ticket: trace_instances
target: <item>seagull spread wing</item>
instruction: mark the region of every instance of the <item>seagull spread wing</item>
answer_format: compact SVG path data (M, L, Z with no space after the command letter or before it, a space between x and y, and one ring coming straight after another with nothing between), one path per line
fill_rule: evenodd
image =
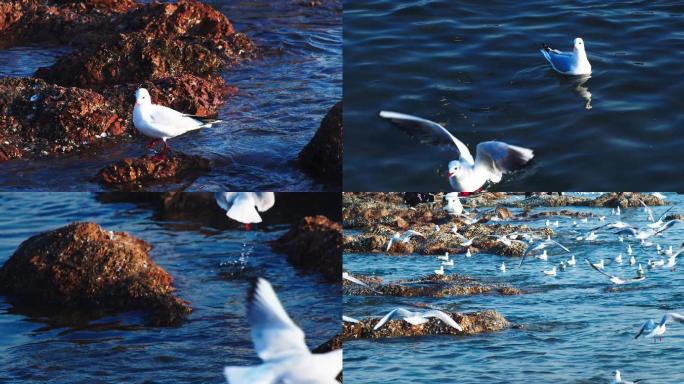
M421 233L414 230L407 230L405 234L403 235L406 237L416 236L421 237L425 237L425 235Z
M447 314L441 311L437 310L430 310L423 313L423 317L430 318L432 317L440 319L448 325L463 332L463 328L457 323Z
M343 314L342 319L345 322L356 323L360 323L360 321L354 318L344 315Z
M552 243L550 244L554 244L558 246L568 253L572 253L571 252L569 249L558 242L552 239L548 239L545 241Z
M642 205L643 205L648 217L648 220L652 222L654 221L653 213L650 207L648 205L647 206L643 200L639 200Z
M680 323L684 322L684 315L672 312L664 315L661 321L661 325L666 324L671 321L680 322Z
M390 111L381 111L379 116L389 120L411 137L425 144L440 146L455 145L459 153L460 159L465 161L470 164L474 163L473 157L465 144L455 137L441 125L432 121L414 116Z
M300 353L310 353L306 345L303 332L290 318L286 312L269 282L259 277L249 291L247 316L251 326L251 333L256 352L261 359L265 361Z
M616 284L623 284L624 280L618 277L607 273L596 266L587 259L585 259L587 263L591 266L591 268L605 276L609 278L612 283Z
M384 316L374 327L373 330L376 330L383 326L386 322L392 319L399 317L409 317L413 315L413 313L403 308L395 308Z
M534 156L532 150L525 148L506 144L506 143L495 141L488 141L477 144L476 151L475 167L490 172L490 181L499 182L503 174L519 169L529 162Z
M349 281L362 286L370 288L367 284L356 278L352 276L347 273L343 273L343 278Z
M232 219L246 224L251 223L260 223L262 220L255 207L255 202L251 194L242 192L237 194L232 205L226 214Z
M635 337L635 339L636 339L644 333L649 334L656 326L652 319L644 323L644 324Z
M253 194L254 200L256 207L260 212L264 212L273 207L275 203L275 194L272 192L254 192Z

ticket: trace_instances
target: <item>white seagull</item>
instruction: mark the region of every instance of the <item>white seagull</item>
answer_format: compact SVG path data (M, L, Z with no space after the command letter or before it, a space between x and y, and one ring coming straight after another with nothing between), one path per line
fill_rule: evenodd
M566 75L587 75L591 74L591 65L588 61L584 45L583 39L578 37L574 39L572 52L562 52L552 48L547 45L544 45L541 52L551 65L556 72Z
M354 318L344 315L342 317L343 322L356 323L360 323L360 321Z
M370 288L367 284L360 280L352 276L347 272L345 270L342 275L343 279L344 279L351 282L365 287Z
M614 379L611 384L636 384L642 381L643 381L643 379L639 379L632 381L630 381L622 380L620 371L615 369L614 374Z
M437 275L444 275L444 270L443 266L440 266L440 269L436 270L434 270L434 273Z
M528 247L527 249L521 258L520 263L519 261L519 266L521 266L523 262L527 255L536 251L544 249L551 246L558 246L566 252L571 253L569 249L556 241L551 239L549 235L546 240L538 243L532 247Z
M444 208L444 210L451 215L459 215L463 213L463 207L460 201L459 194L456 192L452 192L445 194L444 198L448 204Z
M506 271L506 269L505 262L502 262L502 263L499 269L500 269L501 272L505 273Z
M556 273L556 269L555 265L552 269L548 270L542 271L543 274L549 276L556 276L557 272Z
M684 316L680 314L672 312L673 313L667 313L662 316L660 323L657 326L653 320L648 320L642 327L638 333L635 337L635 339L639 337L643 334L647 338L653 337L655 343L658 336L662 342L662 337L666 331L666 324L673 321L681 323L684 322Z
M463 331L462 327L457 323L447 314L438 310L429 310L421 312L409 311L403 308L395 308L387 314L374 326L373 331L377 330L390 320L395 319L401 319L413 325L420 325L429 321L429 318L437 318L439 319L448 325L460 331Z
M135 92L136 102L133 111L133 123L136 129L146 136L153 138L153 141L148 144L148 148L152 148L159 140L163 141L163 151L154 157L162 160L168 151L167 139L181 135L189 131L212 126L212 124L220 122L220 120L208 120L195 116L185 114L164 106L153 104L149 92L144 88L140 88Z
M596 265L591 263L588 259L585 259L590 266L595 270L605 276L608 277L611 282L616 285L621 285L627 283L639 281L646 279L645 278L644 276L630 279L623 279L617 276L611 275L605 272L600 268Z
M273 192L216 192L215 199L218 205L225 211L227 216L232 219L245 224L246 229L249 230L250 224L263 222L258 212L264 212L271 208L275 203L275 196Z
M395 234L389 241L386 248L386 252L389 252L394 242L399 241L403 243L408 243L413 235L414 236L425 238L425 237L426 236L419 232L412 230L406 230L403 235L400 235L397 231Z
M574 253L568 261L567 260L567 265L571 266L575 266L576 265L576 261Z
M488 182L497 183L502 180L502 175L524 167L534 156L533 150L497 141L490 141L482 142L477 145L475 159L471 154L466 145L439 124L422 118L405 114L387 111L380 111L380 117L388 119L408 134L422 143L439 146L455 146L459 156L458 160L451 161L448 165L448 179L452 188L457 191L468 192L475 192Z
M321 354L312 354L306 344L304 332L294 323L285 310L269 282L262 278L258 278L249 291L247 310L247 317L251 327L251 336L257 354L264 363L254 366L229 366L224 368L224 374L229 384L237 384L260 383L265 384L288 383L335 383L335 378L341 371L343 362L341 349Z

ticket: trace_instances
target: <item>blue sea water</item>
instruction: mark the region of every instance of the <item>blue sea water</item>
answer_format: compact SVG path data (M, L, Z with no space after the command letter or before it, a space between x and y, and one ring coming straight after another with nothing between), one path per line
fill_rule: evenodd
M559 2L544 0L519 1L381 0L345 1L344 22L345 165L344 190L363 191L450 190L446 177L447 162L456 158L455 151L438 149L415 142L376 115L382 109L414 114L440 123L473 150L479 141L498 140L531 148L536 156L529 168L506 177L490 189L505 191L574 190L681 190L682 182L677 178L684 160L680 128L684 122L684 5L681 1ZM558 75L552 71L538 49L545 43L563 51L571 50L573 38L582 36L594 71L589 80Z
M226 69L222 73L227 85L237 87L238 95L227 99L218 116L226 123L171 139L170 145L181 152L200 155L213 161L212 170L194 180L144 186L149 191L184 188L190 191L244 190L317 191L331 188L314 180L298 168L294 162L302 148L310 141L328 110L342 98L342 3L337 0L325 0L320 7L310 7L299 1L270 1L214 0L205 2L224 12L237 30L247 34L263 51L263 57ZM101 168L117 159L146 154L145 139L141 139L99 151L47 159L6 161L0 164L0 188L7 190L97 191L104 189L93 178ZM47 66L69 50L62 47L16 47L0 52L0 76L31 76L39 66Z
M648 259L660 259L653 246L645 249L632 241L634 256L647 272L645 281L621 286L613 291L608 279L591 269L583 259L606 260L606 272L627 278L636 275L636 266L628 266L627 241L621 243L611 232L599 231L599 239L588 244L575 238L593 227L616 220L608 208L561 207L576 211L588 211L596 215L573 229L573 219L560 217L555 239L569 248L576 255L577 265L550 278L541 273L569 257L557 248L549 249L549 261L528 258L521 268L517 267L519 259L488 254L476 254L467 260L463 255L452 255L455 266L445 268L448 273L466 274L484 282L506 283L530 292L517 296L481 295L434 298L420 298L344 296L344 314L355 318L380 317L396 306L410 307L417 302L430 304L445 310L469 312L491 309L499 311L516 327L499 332L469 336L439 336L349 341L345 343L345 380L354 383L401 383L418 382L501 383L609 383L614 369L619 369L626 380L644 379L646 383L684 383L684 371L678 362L684 359L684 324L670 324L662 343L634 337L647 319L658 321L663 314L670 311L684 313L684 280L682 260L674 271L666 269L648 270L646 264ZM390 256L383 254L360 254L346 253L343 260L345 272L380 276L387 281L428 275L440 265L434 256ZM666 248L672 246L676 252L684 238L684 225L679 225L650 240ZM622 209L621 220L637 225L646 225L646 215L641 208ZM667 200L676 206L670 213L684 213L684 196L669 194ZM609 262L619 253L623 254L623 265ZM533 227L545 226L545 220L525 223ZM497 269L503 261L509 270L503 274ZM668 207L653 207L656 217ZM607 222L599 222L597 218L602 215L607 216ZM533 212L557 209L553 208L536 208Z
M290 226L286 224L271 225L265 230L223 230L203 225L199 221L187 222L154 219L151 209L129 203L105 203L95 195L87 193L1 193L0 201L0 264L4 263L24 240L38 233L60 227L74 221L94 221L108 230L125 231L152 244L151 258L173 276L178 296L190 302L194 311L180 327L145 327L143 314L135 312L111 313L93 317L67 310L60 314L13 306L5 296L0 296L0 383L225 383L222 373L224 366L259 364L259 360L254 351L245 314L246 294L251 277L263 276L270 280L288 313L305 332L309 347L319 346L340 331L340 286L324 282L320 276L295 270L287 261L285 255L272 253L267 241L280 237Z

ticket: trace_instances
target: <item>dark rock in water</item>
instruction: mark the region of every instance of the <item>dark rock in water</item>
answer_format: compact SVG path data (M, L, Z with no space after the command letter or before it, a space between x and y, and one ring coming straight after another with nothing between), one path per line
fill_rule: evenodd
M295 266L320 272L330 281L339 281L342 273L342 228L340 224L332 221L322 215L306 217L296 224L284 235L270 244L276 252L282 252L288 254L288 260Z
M0 82L0 136L4 154L1 158L11 158L31 156L43 156L70 152L85 146L101 142L105 138L123 135L123 122L113 106L101 95L93 91L76 88L69 88L48 84L41 80L29 78L2 78Z
M457 296L496 293L503 295L516 295L525 293L524 291L506 284L500 284L482 283L470 277L461 275L434 275L392 282L388 284L373 283L370 277L353 275L354 277L368 284L370 288L361 286L343 279L343 287L345 294L367 296L378 295L408 297L434 297Z
M155 160L150 156L146 156L139 158L131 158L118 161L104 168L99 172L98 177L99 181L108 185L139 185L150 182L159 180L184 177L190 174L195 174L210 170L210 161L199 156L189 155L178 152L171 152L165 159L159 160Z
M324 118L318 130L312 139L299 154L299 162L302 167L314 176L323 180L341 190L342 170L343 146L342 138L343 134L342 111L342 102L340 101L331 108Z
M419 325L412 325L402 320L393 320L389 321L379 329L374 332L373 328L380 319L366 319L362 320L358 323L343 323L343 331L341 335L342 340L369 338L373 339L393 337L408 337L434 335L470 335L487 332L494 332L503 330L510 327L510 324L503 315L493 310L487 310L485 311L467 314L457 313L448 313L452 319L462 327L463 332L449 326L440 320L434 318L423 324Z
M192 311L188 303L174 296L175 289L172 285L172 277L152 261L148 253L152 247L147 243L124 232L107 231L94 223L74 223L67 226L34 236L23 242L14 254L0 269L0 293L14 297L22 304L57 305L74 308L103 308L127 311L136 310L150 311L150 323L157 325L177 325Z
M665 202L661 199L650 194L631 192L610 192L597 197L590 205L592 206L614 208L619 205L621 208L632 207L641 207L643 203L649 206L660 206L665 205Z
M403 198L405 203L411 206L415 206L421 203L434 202L435 198L433 194L429 193L413 192L405 192Z

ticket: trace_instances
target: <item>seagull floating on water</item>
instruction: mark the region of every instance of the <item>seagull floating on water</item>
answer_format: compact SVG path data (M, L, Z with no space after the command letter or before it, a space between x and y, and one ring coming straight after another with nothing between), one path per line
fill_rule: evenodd
M611 384L636 384L642 381L643 381L643 379L639 379L632 381L630 381L622 380L620 371L615 369L614 374L614 379Z
M246 229L249 230L252 223L260 223L262 220L258 212L264 212L271 208L275 203L275 196L273 192L219 192L215 194L215 199L218 205L225 211L227 216L232 219L245 224Z
M374 331L379 329L390 320L395 319L401 319L413 325L420 325L429 321L429 318L437 318L452 327L460 331L464 329L447 314L438 310L428 310L423 312L409 311L403 308L396 308L391 311L382 318L373 328Z
M500 271L505 273L506 271L506 269L505 262L502 262L502 263L499 269L500 269Z
M159 141L163 141L163 150L152 159L158 160L163 159L166 155L169 148L167 143L167 139L181 135L189 131L210 127L221 120L207 120L196 116L185 114L164 106L153 104L149 93L145 88L141 88L136 91L136 102L133 111L133 123L136 129L146 136L154 138L148 145L148 149L154 147Z
M552 269L548 270L542 271L543 274L549 276L556 276L557 272L556 273L556 269L555 265Z
M229 384L240 384L261 383L265 384L288 383L333 383L337 375L341 372L343 361L341 349L326 353L318 354L312 354L306 344L304 332L293 322L286 312L269 282L262 278L258 278L252 285L248 296L247 317L251 327L252 340L257 354L263 362L260 366L229 366L224 369L224 374Z
M547 45L544 45L541 52L551 65L556 72L566 75L587 75L591 74L592 69L587 57L584 45L583 39L578 37L573 40L573 52L562 52L552 48Z
M458 160L451 161L448 165L448 180L454 190L464 192L475 192L488 182L497 183L501 180L503 175L524 167L534 156L532 149L510 145L506 143L497 141L488 141L479 143L476 147L476 155L474 159L467 146L439 124L422 118L405 114L387 111L380 111L380 117L387 119L414 138L422 143L440 146L455 146L459 156Z
M684 316L680 314L672 312L673 313L667 313L662 316L660 323L657 326L653 320L648 320L642 327L638 333L635 337L635 339L639 338L643 334L647 338L654 337L654 343L656 342L656 338L660 338L661 343L662 341L662 337L666 331L666 327L668 323L673 321L681 323L684 322Z
M443 266L440 266L440 269L436 270L434 270L434 272L435 274L440 276L444 275L444 270Z

